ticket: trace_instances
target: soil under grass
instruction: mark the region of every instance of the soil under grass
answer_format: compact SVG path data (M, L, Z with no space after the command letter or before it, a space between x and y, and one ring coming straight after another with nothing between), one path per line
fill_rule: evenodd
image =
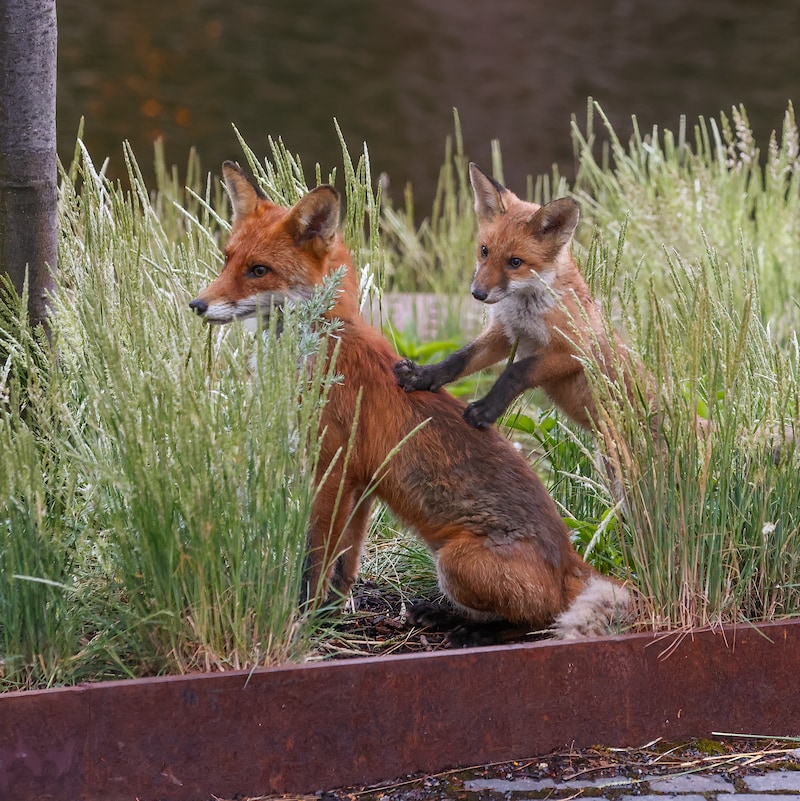
M316 654L327 659L438 651L453 648L447 638L447 630L434 630L413 625L408 616L408 610L417 602L430 600L425 598L409 598L394 589L371 580L359 580L354 587L346 608L334 616L315 647ZM525 635L514 632L502 636L503 643L520 642L532 642L546 637L543 633L535 632Z

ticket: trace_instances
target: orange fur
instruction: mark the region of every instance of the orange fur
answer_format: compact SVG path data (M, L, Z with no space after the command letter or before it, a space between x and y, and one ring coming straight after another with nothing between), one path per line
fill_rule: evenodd
M592 579L612 584L623 608L628 596L623 587L600 577L573 549L565 526L550 496L524 458L495 430L480 432L463 423L463 404L447 393L406 393L397 385L392 368L399 358L386 339L361 318L352 260L338 232L339 201L334 189L323 185L310 192L289 211L269 203L234 164L226 162L223 173L235 211L223 272L189 306L209 321L221 323L259 313L289 300L305 297L341 264L347 267L344 285L330 316L341 321L336 369L345 379L333 387L323 414L324 435L318 478L319 486L310 529L306 581L312 593L331 583L337 592L347 593L356 578L360 553L367 530L372 496L364 496L368 487L422 538L435 556L442 591L465 616L477 620L500 620L535 628L547 626L568 609ZM336 453L347 449L359 401L360 411L346 471ZM587 627L580 633L599 633L609 623L607 609L596 630ZM421 425L387 462L387 456L417 427Z
M476 268L471 294L492 307L492 317L488 325L475 340L437 365L417 365L406 359L395 365L398 382L406 391L435 389L507 358L517 344L515 362L508 366L486 397L470 405L465 412L466 421L479 428L491 425L523 390L539 386L575 422L589 430L596 419L596 405L580 357L591 353L613 379L613 351L627 359L627 355L618 339L609 342L605 322L568 250L580 214L576 203L564 197L543 206L523 201L470 163L470 173L479 225Z

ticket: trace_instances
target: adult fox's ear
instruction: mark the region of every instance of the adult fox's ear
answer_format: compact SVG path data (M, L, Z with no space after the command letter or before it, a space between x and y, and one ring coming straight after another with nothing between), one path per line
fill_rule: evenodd
M479 221L489 221L498 215L505 213L506 205L504 198L508 191L505 187L484 173L476 163L470 162L469 167L470 181L473 189L475 210Z
M339 193L329 185L325 184L312 189L290 209L286 222L286 228L291 237L299 244L308 243L315 249L320 247L320 252L328 250L332 245L336 236L339 224L340 204Z
M549 244L553 255L569 244L580 217L580 209L577 203L571 198L560 198L542 206L530 219L527 224L528 229L535 238Z
M232 204L234 224L240 219L252 213L255 209L260 199L265 199L265 195L253 184L237 164L231 161L225 161L222 166L224 182Z

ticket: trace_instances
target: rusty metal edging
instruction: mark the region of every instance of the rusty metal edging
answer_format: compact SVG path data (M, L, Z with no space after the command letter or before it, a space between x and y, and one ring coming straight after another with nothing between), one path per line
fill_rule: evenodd
M0 695L0 799L71 801L183 801L276 793L306 793L348 784L376 782L417 771L436 772L450 768L532 756L570 745L639 746L658 737L676 740L722 732L767 735L800 734L800 693L796 692L800 663L800 620L693 634L682 639L639 634L568 643L547 642L438 653L370 658L241 672L110 682L69 688Z

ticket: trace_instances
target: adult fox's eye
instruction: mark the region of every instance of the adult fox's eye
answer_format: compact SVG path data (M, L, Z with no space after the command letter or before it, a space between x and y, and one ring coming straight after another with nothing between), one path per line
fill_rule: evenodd
M480 249L481 257L485 259L488 255L488 250L487 246L483 245L482 245Z
M522 260L518 257L513 257L509 260L509 264L512 268L517 269L522 265Z
M251 267L251 272L254 276L258 277L262 277L272 270L268 266L261 264L257 264Z

